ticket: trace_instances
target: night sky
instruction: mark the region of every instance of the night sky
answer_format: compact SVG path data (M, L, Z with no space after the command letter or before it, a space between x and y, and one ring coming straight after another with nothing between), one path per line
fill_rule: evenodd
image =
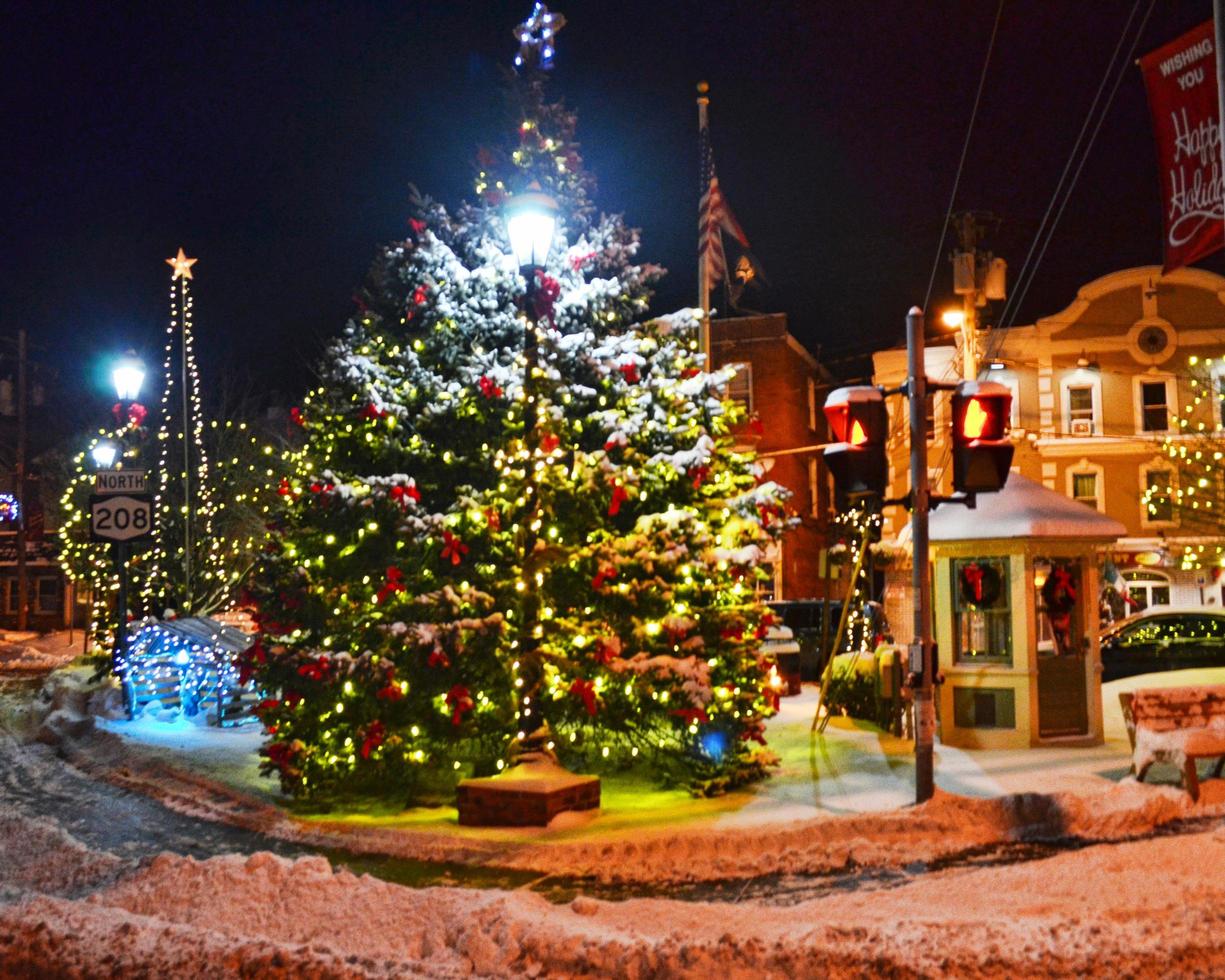
M198 260L195 282L197 337L207 383L238 378L266 397L297 401L324 338L338 330L377 245L406 233L408 183L451 204L468 194L475 146L502 138L499 72L516 50L510 28L528 13L528 3L351 2L9 5L0 52L5 107L0 154L0 334L25 326L73 399L99 398L103 358L131 345L156 362L167 317L168 257L181 245ZM644 229L643 256L672 270L657 298L657 313L695 302L697 173L695 82L706 77L712 85L711 125L721 183L774 287L752 305L789 313L793 334L829 354L898 339L907 307L923 300L996 8L994 2L589 2L557 0L569 23L560 35L552 89L578 110L585 161L600 181L599 204ZM957 206L995 210L1005 219L994 248L1018 271L1133 4L1122 0L1007 1ZM1081 284L1120 267L1162 261L1155 150L1139 70L1130 65L1017 322L1063 309ZM1210 0L1159 0L1135 53L1151 50L1212 15ZM941 254L933 306L951 296L950 267Z

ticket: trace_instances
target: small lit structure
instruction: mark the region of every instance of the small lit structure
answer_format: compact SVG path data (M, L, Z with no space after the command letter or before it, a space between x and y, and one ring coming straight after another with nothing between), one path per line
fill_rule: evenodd
M174 620L149 619L131 626L122 675L130 688L132 713L135 718L148 703L156 701L167 707L179 707L186 716L193 716L204 710L212 709L211 721L224 727L255 719L249 711L257 699L253 686L240 683L234 659L254 643L254 637L207 617L191 617Z
M1046 744L1099 744L1103 737L1098 619L1099 569L1102 548L1127 532L1121 523L1013 472L1001 492L979 495L974 511L957 504L942 504L933 512L930 525L936 637L944 682L939 691L940 739L946 745L971 748L1012 748Z

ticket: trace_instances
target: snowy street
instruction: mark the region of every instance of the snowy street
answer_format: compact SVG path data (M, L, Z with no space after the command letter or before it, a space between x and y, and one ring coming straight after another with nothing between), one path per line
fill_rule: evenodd
M1030 793L977 800L944 792L926 806L777 822L746 816L636 834L578 829L532 840L497 834L403 833L391 827L290 819L272 805L170 765L168 750L146 752L78 723L76 736L52 737L46 719L58 709L62 731L73 728L63 691L48 703L29 681L5 686L0 754L0 948L8 975L394 976L529 975L693 976L921 975L1203 975L1225 969L1214 933L1225 912L1225 886L1212 871L1225 860L1220 784L1207 782L1205 803L1192 809L1176 786L1107 785L1095 795Z

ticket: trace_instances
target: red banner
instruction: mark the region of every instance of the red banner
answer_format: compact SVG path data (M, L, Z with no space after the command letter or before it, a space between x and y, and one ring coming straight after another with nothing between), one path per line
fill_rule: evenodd
M1222 182L1221 145L1213 24L1211 19L1179 38L1140 59L1156 136L1164 212L1164 268L1166 272L1200 260L1225 246L1225 186Z

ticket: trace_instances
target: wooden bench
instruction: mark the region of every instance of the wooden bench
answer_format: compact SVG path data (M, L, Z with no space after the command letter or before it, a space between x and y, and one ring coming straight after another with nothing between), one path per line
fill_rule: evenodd
M1213 778L1219 778L1225 765L1225 685L1137 690L1133 693L1120 693L1119 697L1132 748L1132 771L1141 782L1153 762L1168 762L1183 771L1183 785L1193 800L1199 798L1199 781L1196 765L1198 760L1216 758L1218 762L1212 771Z

